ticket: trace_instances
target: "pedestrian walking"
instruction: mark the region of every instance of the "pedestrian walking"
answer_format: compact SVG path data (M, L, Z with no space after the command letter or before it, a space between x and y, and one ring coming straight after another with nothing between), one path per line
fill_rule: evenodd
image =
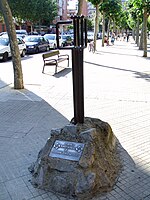
M126 33L123 33L123 41L125 41L126 37Z
M129 40L129 32L127 35L127 43Z
M112 33L111 40L112 45L114 45L115 37L115 33Z
M109 41L107 36L105 34L104 39L104 44L105 42L108 47L109 45Z

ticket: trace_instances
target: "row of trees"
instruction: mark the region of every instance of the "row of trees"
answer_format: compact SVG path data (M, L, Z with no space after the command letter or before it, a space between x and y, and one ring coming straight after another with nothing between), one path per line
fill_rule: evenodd
M12 14L17 22L17 23L21 25L22 24L22 20L27 21L28 21L32 24L36 24L40 26L43 24L47 26L54 20L58 13L58 8L57 1L55 0L31 0L33 1L29 0L8 0L9 5L12 12Z
M136 43L139 47L139 49L144 50L143 57L147 57L147 41L148 23L148 19L150 15L150 0L129 0L127 5L128 11L128 24L133 31L133 36L135 39ZM140 41L139 40L139 33L141 34Z
M94 31L94 45L96 51L96 41L99 24L100 21L102 21L102 33L103 37L102 42L102 46L104 46L104 37L106 30L109 38L109 32L116 32L121 30L122 29L126 30L128 29L126 12L125 11L124 7L122 5L122 1L120 0L87 0L90 2L95 6L96 10L95 18ZM81 1L83 0L79 0Z
M132 30L136 43L139 47L139 49L145 50L143 52L143 57L147 57L147 40L148 24L150 28L150 16L149 18L150 10L150 0L129 0L124 4L123 5L121 0L87 0L90 2L94 5L96 9L95 20L94 30L95 34L94 41L94 46L96 50L96 37L97 35L99 22L102 21L102 32L104 37L106 30L109 38L109 31L114 32L117 34L119 32L126 32L130 30ZM79 6L82 5L83 0L79 0L80 3ZM104 45L104 38L103 36L102 45L103 47ZM141 32L140 42L139 40L139 34ZM81 8L78 10L82 10Z

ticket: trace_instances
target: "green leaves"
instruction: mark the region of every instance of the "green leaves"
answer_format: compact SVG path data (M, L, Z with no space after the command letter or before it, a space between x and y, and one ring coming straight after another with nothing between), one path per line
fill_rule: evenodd
M95 6L100 4L103 0L87 0L90 2Z
M12 13L14 17L20 18L24 20L28 20L32 22L47 21L50 23L55 17L57 14L57 1L55 0L31 0L33 1L29 0L10 0L8 1L11 8Z

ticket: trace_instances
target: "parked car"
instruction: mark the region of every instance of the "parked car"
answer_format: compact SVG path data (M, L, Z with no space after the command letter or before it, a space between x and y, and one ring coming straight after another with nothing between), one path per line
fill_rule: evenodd
M87 42L90 42L94 40L94 32L87 32Z
M27 52L28 53L36 53L45 51L49 51L50 49L48 40L47 40L42 36L30 35L32 36L29 36L25 37L24 41L25 41Z
M5 34L5 35L0 36L0 59L4 60L2 61L7 61L10 56L11 58L11 54L10 43L8 35ZM21 57L24 57L26 53L26 46L24 42L24 41L19 38L17 38L18 42L18 45Z
M73 44L73 40L71 36L69 35L62 35L62 46L72 46Z
M29 32L28 35L40 35L38 32L34 31L33 32Z
M51 49L56 49L57 47L56 34L45 34L44 37L46 39L49 41L49 45ZM60 34L59 39L59 46L62 46L62 37Z
M23 38L28 35L27 31L25 30L21 30L23 29L19 30L16 30L16 34L18 37L22 37Z

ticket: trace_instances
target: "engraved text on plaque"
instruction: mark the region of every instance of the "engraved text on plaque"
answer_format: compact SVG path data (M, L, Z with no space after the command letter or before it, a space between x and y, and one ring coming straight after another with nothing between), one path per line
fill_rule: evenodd
M83 143L72 142L59 140L56 140L53 146L49 155L51 157L59 158L75 161L79 161L80 158L83 151L84 145Z

